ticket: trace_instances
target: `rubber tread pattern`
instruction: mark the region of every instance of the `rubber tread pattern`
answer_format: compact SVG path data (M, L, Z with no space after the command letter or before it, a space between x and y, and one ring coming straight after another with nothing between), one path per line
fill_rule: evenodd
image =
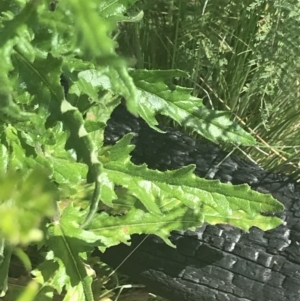
M174 249L166 245L156 236L133 235L131 246L119 245L109 249L101 255L101 259L115 268L121 264L120 271L145 284L155 293L173 301L295 301L300 299L300 185L287 176L268 173L253 162L243 160L235 155L229 156L216 145L206 140L195 140L171 127L161 127L167 133L161 134L149 128L142 120L133 118L120 106L113 114L106 131L106 143L114 143L127 132L135 132L134 142L136 147L132 154L132 160L138 164L146 162L150 168L162 170L173 169L189 164L196 164L196 174L210 179L218 179L223 182L235 184L247 183L254 189L264 193L270 193L285 205L286 210L278 216L286 220L284 224L270 231L265 232L253 227L249 233L227 225L210 226L206 224L194 231L176 231L171 234L171 241L178 247Z

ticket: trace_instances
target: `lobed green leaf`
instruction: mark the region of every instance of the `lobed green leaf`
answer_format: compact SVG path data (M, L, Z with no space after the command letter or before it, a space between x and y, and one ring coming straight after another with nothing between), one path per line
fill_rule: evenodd
M169 83L171 77L182 76L186 76L185 72L177 70L170 70L166 71L160 70L134 70L131 74L138 89L139 101L139 113L148 123L151 127L157 130L155 115L160 114L171 118L181 125L190 129L210 140L215 142L220 140L233 142L238 144L249 145L255 144L255 140L250 134L245 131L236 123L230 120L230 113L221 111L209 110L203 104L201 99L191 96L191 89L173 85Z

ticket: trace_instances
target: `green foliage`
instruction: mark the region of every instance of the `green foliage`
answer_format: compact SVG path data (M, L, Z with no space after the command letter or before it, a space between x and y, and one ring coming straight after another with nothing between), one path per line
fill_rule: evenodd
M123 97L129 111L144 118L152 128L157 129L156 114L162 114L212 140L233 141L238 144L252 145L255 139L229 119L225 112L208 110L199 98L191 96L189 89L172 84L173 77L186 77L186 72L178 70L140 70L130 69L127 61L115 52L116 44L114 37L121 26L118 22L139 21L142 15L124 16L129 6L134 4L134 0L81 1L77 0L53 2L33 0L27 1L3 0L0 6L0 53L2 60L0 75L0 206L2 217L0 223L0 286L5 300L52 300L57 293L65 300L93 300L92 282L94 273L89 260L92 251L96 246L102 250L121 242L129 243L130 235L136 233L156 234L170 244L168 237L171 230L193 229L203 223L229 223L247 230L253 225L268 230L280 224L281 220L275 217L266 217L261 214L281 211L284 207L269 195L262 195L252 191L247 185L231 186L198 178L193 174L194 166L188 166L179 170L163 172L149 170L146 165L136 166L130 160L130 153L134 146L130 145L131 134L127 135L114 146L103 146L104 129L111 114ZM27 287L21 289L8 278L8 268L14 264L12 255L18 257L25 269ZM61 73L68 83L69 89L61 85ZM32 282L30 271L35 277Z
M237 124L233 124L229 118L229 114L225 112L210 110L205 107L201 99L191 96L192 89L177 86L171 87L165 82L176 76L181 77L187 75L183 72L178 70L159 71L147 70L135 70L131 74L138 89L139 101L139 106L143 108L139 111L141 116L154 128L153 120L147 117L158 113L171 118L176 121L181 125L192 130L206 138L212 141L216 141L220 140L236 142L237 144L252 145L256 142L251 135L246 133ZM170 93L170 88L173 91Z
M195 176L193 172L196 167L192 165L184 167L178 170L163 172L148 170L145 165L137 166L131 163L129 155L131 149L128 145L130 136L127 135L119 142L109 150L108 161L102 165L107 172L109 179L115 183L125 188L135 197L142 202L149 212L158 217L157 224L165 223L161 215L161 211L170 218L172 216L171 212L180 208L185 210L180 214L184 217L180 226L178 215L174 220L177 224L171 227L167 233L174 229L188 229L194 224L206 222L215 223L226 223L230 221L230 224L237 226L247 231L254 225L258 225L256 219L262 212L266 213L275 210L281 211L284 207L270 196L262 202L262 195L253 191L246 185L235 186L223 184L218 181L208 181ZM278 225L279 220L272 217L270 226L265 218L265 224L259 226L267 230ZM191 224L187 224L187 220L192 220L186 217L191 211L199 220L195 219ZM158 233L159 229L151 229L150 225L147 230L145 229L141 232L154 233ZM166 241L168 237L163 237Z
M25 177L21 172L16 172L12 174L7 174L5 178L0 180L1 202L0 200L1 219L0 224L1 236L9 241L12 245L23 244L27 244L32 241L37 241L42 239L42 232L37 228L43 217L53 215L54 211L55 192L55 188L50 186L48 182L48 177L43 173L39 171L34 171Z
M254 147L242 148L243 152L267 168L274 167L278 171L293 174L298 178L299 170L298 166L299 142L298 136L299 122L299 83L298 72L300 65L298 52L300 43L298 32L300 8L299 1L291 0L268 1L264 0L229 1L219 0L214 1L156 0L154 5L147 0L138 2L132 9L132 13L143 9L145 17L140 23L125 25L120 38L120 45L126 54L137 58L137 65L142 68L173 69L181 69L191 74L190 78L179 80L181 84L191 86L194 94L202 98L207 106L219 110L227 110L250 129L259 143Z

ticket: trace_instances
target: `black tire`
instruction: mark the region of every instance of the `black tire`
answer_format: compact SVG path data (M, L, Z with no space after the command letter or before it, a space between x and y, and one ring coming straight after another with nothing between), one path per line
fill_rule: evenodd
M284 224L273 230L265 232L253 227L249 233L229 226L216 226L204 225L195 231L173 232L170 240L178 247L174 249L166 245L157 236L132 236L132 246L119 245L109 249L100 256L102 260L138 281L144 284L157 294L174 301L300 301L300 188L298 183L288 177L275 174L269 174L257 165L233 155L229 156L218 166L219 162L228 155L206 139L197 141L172 128L165 128L167 134L160 134L152 130L140 120L131 118L121 107L114 114L106 133L107 143L113 143L126 132L133 131L137 134L134 139L136 147L133 153L133 162L138 163L147 163L149 167L163 170L176 168L192 163L197 165L196 172L198 176L217 179L234 184L248 183L253 189L266 193L270 193L285 205L286 209L280 216L285 220Z

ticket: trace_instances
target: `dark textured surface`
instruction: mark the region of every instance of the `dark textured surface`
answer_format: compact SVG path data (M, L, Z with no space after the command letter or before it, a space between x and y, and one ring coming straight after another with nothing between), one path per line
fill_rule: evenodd
M163 128L168 132L164 135L155 132L138 119L132 119L124 109L118 108L109 124L106 136L107 143L113 143L127 132L134 131L136 135L133 141L137 146L133 154L133 160L136 164L145 162L152 168L163 170L177 168L192 163L197 165L196 172L199 176L216 179L233 184L248 183L252 188L262 192L269 192L286 206L286 210L280 215L285 220L285 224L273 230L264 232L256 228L247 233L229 226L216 226L204 225L195 231L174 232L171 237L172 242L176 245L178 249L173 249L167 246L158 238L154 236L147 237L139 247L124 261L127 256L146 237L142 236L132 236L132 247L121 245L109 249L101 256L104 261L116 268L122 262L120 271L145 284L154 292L173 301L295 301L300 299L300 185L287 177L268 173L254 163L243 160L236 156L232 155L227 158L218 166L219 162L225 158L227 154L211 143L206 141L197 141L172 128Z

